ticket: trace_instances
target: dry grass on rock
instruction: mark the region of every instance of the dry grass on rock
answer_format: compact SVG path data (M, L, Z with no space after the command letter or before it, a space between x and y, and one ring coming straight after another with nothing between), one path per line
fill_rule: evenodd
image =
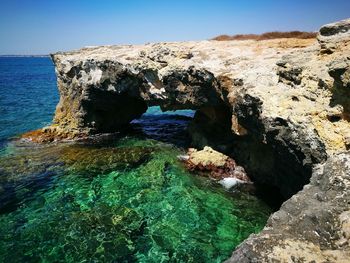
M257 40L255 41L266 40L284 38L310 39L315 38L316 38L317 33L315 32L311 32L295 31L283 32L276 31L272 32L268 32L261 34L246 34L226 35L220 35L216 37L215 36L212 40L222 41L239 40Z

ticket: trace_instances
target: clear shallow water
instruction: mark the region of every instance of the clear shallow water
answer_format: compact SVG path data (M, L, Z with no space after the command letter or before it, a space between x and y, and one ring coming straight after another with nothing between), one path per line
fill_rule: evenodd
M97 138L86 142L42 145L34 145L16 141L8 142L8 138L29 130L41 127L50 121L57 99L53 68L48 58L12 58L8 61L0 57L0 73L6 69L8 73L0 75L1 91L0 109L5 109L6 114L0 116L2 145L0 152L0 261L17 262L77 262L84 261L127 262L220 262L229 257L233 249L251 233L259 231L264 225L271 210L254 196L243 193L228 193L208 179L189 174L175 156L184 152L182 146L186 145L186 125L193 112L185 111L161 115L159 108L151 108L140 120L134 121L134 128L128 136L122 136L101 140ZM14 79L23 77L24 73L32 79L21 82ZM39 94L43 97L37 100L32 97ZM13 107L13 111L7 111L9 107ZM27 102L22 105L21 99Z

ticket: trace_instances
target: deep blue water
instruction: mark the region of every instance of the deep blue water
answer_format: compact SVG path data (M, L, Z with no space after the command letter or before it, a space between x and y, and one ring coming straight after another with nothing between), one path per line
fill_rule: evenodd
M54 66L50 57L0 57L0 146L10 138L21 134L27 131L38 129L47 125L52 121L55 109L59 99ZM184 135L182 131L188 121L187 117L193 117L193 111L189 110L162 113L159 107L150 107L140 120L135 120L135 129L142 131L150 138L164 140L174 140Z
M50 58L0 58L0 262L220 262L228 258L235 247L250 234L262 230L271 209L256 197L244 192L228 192L212 180L189 173L176 157L184 152L189 139L186 128L193 114L192 110L161 113L159 107L152 107L138 120L134 121L130 133L105 141L94 139L84 142L55 143L39 145L12 139L24 132L40 128L51 123L58 97L54 68Z
M49 57L0 57L0 142L2 142L10 137L18 135L27 131L37 129L50 123L52 119L55 108L59 98L56 83L56 78L53 63Z

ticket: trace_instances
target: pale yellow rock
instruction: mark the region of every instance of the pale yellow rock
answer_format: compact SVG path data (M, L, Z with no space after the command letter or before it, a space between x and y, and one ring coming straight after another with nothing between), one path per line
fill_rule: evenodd
M350 255L350 251L336 250L321 250L320 247L312 243L303 241L288 239L284 239L278 246L274 246L272 252L267 254L268 262L290 263L299 262L305 262L312 263L310 262L320 263L324 262L345 263L349 262Z
M342 44L330 55L320 55L320 44L314 39L279 39L260 41L249 40L243 41L208 41L161 43L141 45L106 46L84 48L76 51L53 54L57 71L67 74L73 68L93 62L90 70L80 70L81 77L77 76L73 78L71 86L77 85L78 89L82 89L82 99L85 98L84 89L92 84L97 86L110 76L108 72L103 72L97 68L96 64L111 61L121 64L120 71L129 71L138 77L144 76L146 83L140 95L143 100L152 104L155 99L161 103L169 98L166 85L163 81L164 77L174 72L182 72L187 70L191 67L210 72L217 80L224 91L221 96L223 100L228 100L233 108L237 102L237 97L245 94L259 99L262 103L261 119L267 119L280 118L299 125L303 125L305 130L312 132L316 130L329 153L344 151L348 142L350 125L347 120L342 120L338 123L333 123L320 114L330 115L341 103L334 100L332 88L334 80L328 73L328 64L340 57L350 57L350 47L348 38L344 38ZM80 129L85 122L81 120L84 116L79 100L72 101L64 96L65 86L59 78L58 83L62 90L60 103L57 108L54 121L66 129ZM278 75L281 69L278 65L281 61L285 61L285 70L294 69L300 72L291 77L300 79L297 84ZM248 134L245 126L240 124L233 114L232 121L232 132L242 136ZM176 88L179 93L186 94L187 103L193 103L191 88L183 83L179 82ZM140 74L143 70L152 70L154 75ZM118 87L110 84L109 91L116 91Z
M204 166L213 165L217 167L224 166L228 158L229 157L219 152L214 150L210 147L206 145L203 150L197 151L196 150L190 153L190 160L194 165L198 165L201 164Z
M349 122L345 120L341 120L335 123L330 122L327 118L322 118L319 116L314 116L312 119L313 124L318 133L318 134L325 144L326 147L329 154L331 154L335 152L347 150L346 149L349 144L349 140L350 126Z
M339 217L341 225L341 227L343 234L343 236L349 243L350 239L350 210L342 213Z

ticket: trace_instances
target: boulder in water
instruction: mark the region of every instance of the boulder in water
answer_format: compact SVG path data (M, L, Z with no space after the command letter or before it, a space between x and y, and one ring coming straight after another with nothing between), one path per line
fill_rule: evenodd
M243 167L237 165L235 161L230 157L212 149L211 147L207 146L202 150L197 150L191 147L188 151L188 157L185 161L187 168L191 171L200 171L210 175L208 176L215 180L221 180L224 178L234 178L238 181L243 183L251 183L250 179L247 175Z

